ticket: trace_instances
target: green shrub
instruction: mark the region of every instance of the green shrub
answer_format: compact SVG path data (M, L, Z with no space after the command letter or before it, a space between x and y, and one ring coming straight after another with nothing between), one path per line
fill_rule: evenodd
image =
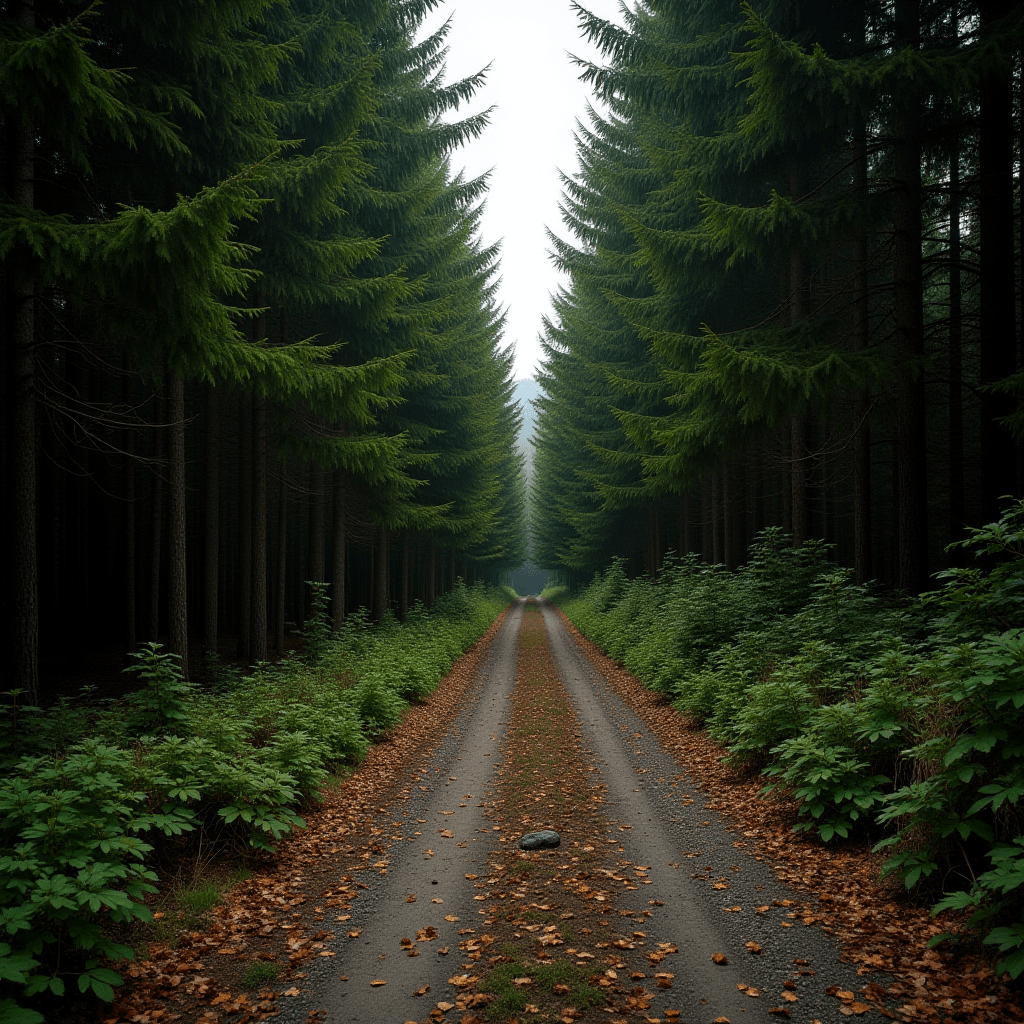
M189 831L201 832L205 843L246 843L264 849L303 822L297 807L315 797L334 770L365 755L369 738L397 725L409 701L430 694L455 660L484 633L508 601L504 589L459 586L428 611L416 605L403 626L390 616L374 627L363 612L351 616L337 636L327 630L324 592L315 595L304 658L287 658L278 665L259 664L250 674L217 668L212 688L205 693L183 682L176 659L151 643L138 652L129 671L139 679L139 688L122 702L63 701L50 711L18 705L22 694L11 692L0 725L0 736L10 740L1 755L4 772L0 786L0 917L10 945L0 943L0 1021L34 1024L40 1016L5 997L9 994L64 993L67 977L76 978L79 989L109 1000L120 977L102 964L102 958L131 958L133 950L110 939L103 924L151 919L142 899L154 890L151 864L157 842L182 842ZM209 895L203 890L190 897L202 904Z
M668 560L658 581L627 578L624 561L614 561L590 586L560 602L571 622L653 689L668 695L677 709L706 726L737 762L768 760L769 791L785 791L798 802L801 830L813 830L826 841L863 831L887 833L875 848L889 851L885 871L940 895L936 882L961 876L966 884L937 903L934 912L970 909L967 931L984 930L984 940L1002 954L998 969L1024 974L1024 924L1019 913L1024 884L1024 600L1024 502L1017 500L999 521L975 530L958 546L977 555L980 564L938 573L940 589L912 601L854 583L850 572L828 564L829 546L811 542L795 549L782 531L766 530L754 542L747 565L735 572L701 564L695 556Z

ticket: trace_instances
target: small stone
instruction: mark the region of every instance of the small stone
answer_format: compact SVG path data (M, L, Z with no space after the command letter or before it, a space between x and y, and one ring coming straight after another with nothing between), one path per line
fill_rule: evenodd
M528 833L521 838L518 845L520 849L527 850L551 848L555 848L559 846L561 841L558 833L551 830L543 830L535 832Z

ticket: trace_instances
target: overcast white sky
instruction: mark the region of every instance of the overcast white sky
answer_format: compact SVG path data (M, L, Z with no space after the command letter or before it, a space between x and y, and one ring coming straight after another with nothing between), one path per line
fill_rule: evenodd
M549 296L557 289L559 278L547 257L546 225L562 235L558 206L561 192L557 170L572 173L576 168L573 133L577 119L584 119L589 94L567 54L597 59L599 54L583 40L568 0L444 0L425 22L424 33L436 30L450 15L454 17L448 38L447 81L452 82L492 64L486 85L478 93L475 101L459 110L458 117L495 105L490 127L482 137L454 155L453 165L474 175L493 170L482 228L485 243L503 240L500 301L508 310L505 341L516 343L516 379L532 376L541 356L538 340L542 316L550 310ZM583 6L608 20L619 20L619 0L584 0Z

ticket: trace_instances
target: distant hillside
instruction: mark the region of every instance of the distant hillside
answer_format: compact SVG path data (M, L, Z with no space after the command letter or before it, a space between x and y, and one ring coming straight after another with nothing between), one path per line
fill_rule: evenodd
M532 400L538 398L541 392L539 385L532 379L525 379L515 382L515 397L519 404L523 414L523 422L518 441L519 450L525 455L527 476L531 476L534 450L528 442L534 433L536 418L536 412L532 404Z

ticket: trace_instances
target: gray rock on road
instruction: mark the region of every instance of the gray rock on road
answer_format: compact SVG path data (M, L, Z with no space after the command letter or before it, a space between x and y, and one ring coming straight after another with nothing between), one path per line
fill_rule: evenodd
M560 847L561 839L558 833L552 830L543 830L525 834L519 841L519 848L523 850L547 849Z

